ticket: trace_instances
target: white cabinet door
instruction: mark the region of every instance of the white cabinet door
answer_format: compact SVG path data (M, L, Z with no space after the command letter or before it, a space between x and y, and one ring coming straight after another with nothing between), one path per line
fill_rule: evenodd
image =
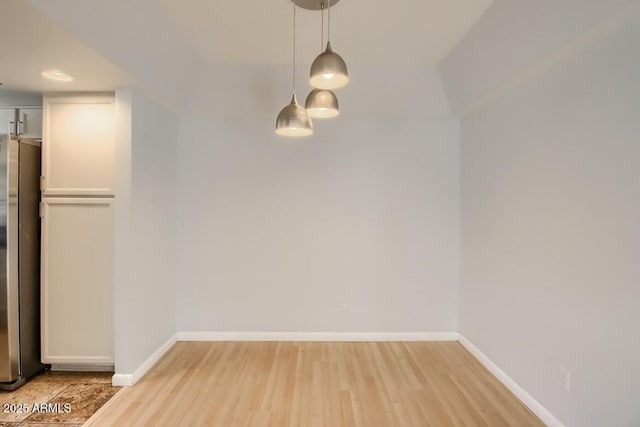
M20 131L22 136L26 138L32 138L37 139L42 138L43 116L42 108L20 108L19 111Z
M15 133L15 108L0 108L0 134L10 135Z
M113 233L113 199L79 198L53 198L43 199L42 226L42 314L41 318L42 332L42 362L57 364L114 364L113 338L113 280L114 256Z
M43 187L43 196L108 196L113 195L115 132L114 97L110 96L44 96L43 101L44 124L43 129L43 157L42 170L44 178Z

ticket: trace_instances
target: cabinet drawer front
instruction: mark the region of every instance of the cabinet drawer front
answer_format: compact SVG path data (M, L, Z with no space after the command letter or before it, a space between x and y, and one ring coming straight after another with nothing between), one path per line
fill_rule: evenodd
M42 236L42 363L87 363L102 364L113 363L113 222L113 199L56 198L43 200Z

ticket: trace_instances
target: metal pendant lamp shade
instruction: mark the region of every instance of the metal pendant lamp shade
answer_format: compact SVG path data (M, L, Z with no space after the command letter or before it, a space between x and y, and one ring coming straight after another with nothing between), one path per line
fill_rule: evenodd
M313 129L311 120L306 110L298 104L295 94L292 97L291 102L281 110L277 117L276 124L276 134L283 136L297 137L304 136L308 136L313 134Z
M348 71L345 61L336 53L332 51L330 42L328 42L325 51L316 58L312 64L310 74L310 83L314 88L323 89L337 89L347 85L349 81Z
M332 118L337 116L340 114L338 100L335 94L331 90L321 89L314 89L309 94L305 103L305 107L309 115L314 118Z
M292 73L292 90L293 94L290 103L281 110L276 119L276 127L275 131L277 135L292 137L298 137L313 135L313 128L311 119L306 110L297 103L295 92L295 59L296 45L295 40L296 18L296 4L293 2L293 50Z

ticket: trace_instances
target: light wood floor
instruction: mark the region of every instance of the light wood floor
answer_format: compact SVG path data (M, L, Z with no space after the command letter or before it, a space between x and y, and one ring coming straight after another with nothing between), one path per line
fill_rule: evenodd
M90 422L91 426L296 426L421 426L445 427L450 426L540 426L544 425L469 353L457 342L320 343L314 342L182 342L176 344L139 383L118 393Z

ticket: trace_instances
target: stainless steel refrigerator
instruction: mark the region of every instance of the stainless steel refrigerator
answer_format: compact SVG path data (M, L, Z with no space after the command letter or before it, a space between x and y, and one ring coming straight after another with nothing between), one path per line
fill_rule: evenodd
M40 194L40 179L41 145L39 141L0 134L0 389L13 390L44 368L40 361L40 220L39 216Z

